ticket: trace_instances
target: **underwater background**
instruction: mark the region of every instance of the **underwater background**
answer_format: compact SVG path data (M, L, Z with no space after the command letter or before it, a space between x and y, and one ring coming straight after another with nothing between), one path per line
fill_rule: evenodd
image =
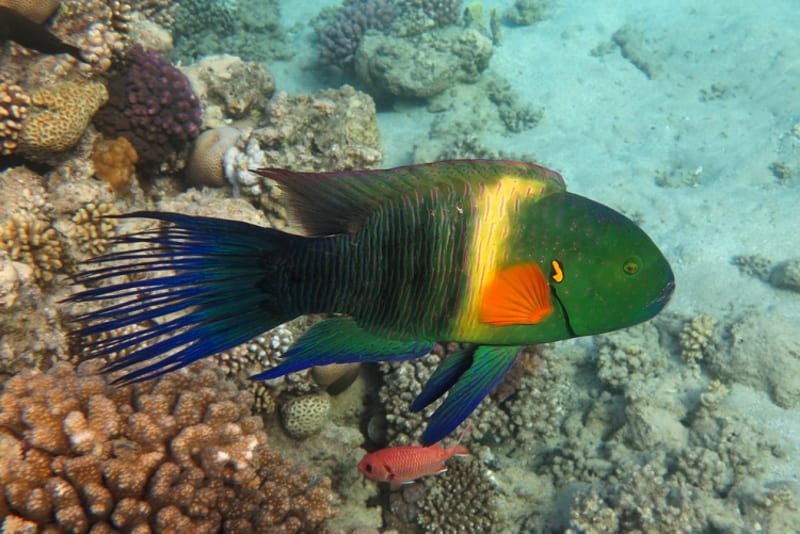
M28 48L3 27L0 63L0 515L3 532L435 532L795 532L800 521L800 54L800 10L797 1L645 2L382 0L326 1L0 0L3 17L24 17L33 27ZM78 365L82 350L66 336L82 307L59 302L73 292L69 277L120 233L140 229L143 222L102 217L146 208L235 219L278 228L292 228L279 187L247 170L264 166L319 171L377 168L457 158L498 158L535 162L562 173L570 191L601 201L635 220L663 250L675 271L676 291L667 310L647 323L610 334L530 347L508 376L469 418L472 430L464 443L473 456L451 459L448 471L394 491L364 478L355 466L367 451L417 442L435 405L418 414L407 409L440 361L459 346L444 343L426 358L408 362L315 369L260 384L246 378L273 365L315 318L296 320L236 348L148 383L112 387L93 361ZM79 48L79 55L46 48L47 36Z

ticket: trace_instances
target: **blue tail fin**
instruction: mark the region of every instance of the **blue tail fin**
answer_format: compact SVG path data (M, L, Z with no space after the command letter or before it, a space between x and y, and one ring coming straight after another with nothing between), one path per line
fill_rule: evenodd
M239 344L292 318L281 306L276 266L278 258L303 238L237 221L155 212L137 212L122 217L141 217L162 221L160 228L121 236L115 242L132 246L92 260L93 268L74 277L74 282L90 287L67 298L70 302L108 301L107 306L74 318L82 326L71 333L72 340L82 346L84 358L105 357L121 351L131 351L106 365L103 370L107 372L118 371L143 362L148 362L116 379L116 383L129 383L153 378ZM146 324L144 328L128 333L117 329L138 324ZM125 276L127 281L111 281L118 276Z

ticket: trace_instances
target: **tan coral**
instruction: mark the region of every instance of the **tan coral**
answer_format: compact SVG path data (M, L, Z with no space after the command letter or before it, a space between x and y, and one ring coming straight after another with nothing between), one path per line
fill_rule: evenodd
M25 120L19 138L19 152L29 155L36 155L61 152L70 148L77 143L97 109L105 103L108 98L108 92L103 84L96 82L79 83L75 82L62 82L53 86L37 88L31 95L32 106Z
M78 209L72 218L72 222L76 224L78 231L72 238L77 241L78 249L93 256L98 256L105 252L112 238L116 236L117 219L103 217L112 213L112 205L105 203L96 204L90 202Z
M14 152L18 145L18 138L23 126L23 122L28 112L31 102L30 98L19 85L2 82L0 85L0 155L8 155Z
M55 273L61 270L64 265L64 252L61 237L41 211L37 210L30 211L21 210L11 214L0 226L0 249L4 250L12 260L25 263L31 267L36 280L46 283L52 281Z
M22 15L30 20L40 24L44 22L59 8L60 0L0 0L0 7L7 7Z
M219 532L324 532L324 521L337 513L331 504L330 479L314 480L305 471L293 468L279 453L268 448L261 418L249 416L249 394L237 390L230 382L221 381L221 371L207 361L137 386L111 387L89 367L77 373L72 365L61 362L45 373L28 371L10 378L0 398L0 426L23 453L9 454L6 467L0 470L0 507L16 526L34 523L39 528L76 532Z

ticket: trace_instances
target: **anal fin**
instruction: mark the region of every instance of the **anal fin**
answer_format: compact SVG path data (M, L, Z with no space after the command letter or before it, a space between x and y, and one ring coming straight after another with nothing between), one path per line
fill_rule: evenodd
M278 366L250 377L253 380L267 380L315 366L336 363L391 361L400 361L416 358L427 354L433 346L433 342L410 340L398 340L390 339L373 334L361 328L351 317L335 317L318 322L291 346Z
M422 437L421 443L426 446L439 442L456 428L477 406L481 401L502 379L513 365L522 346L480 346L475 350L470 367L460 376L443 403L434 413L429 424Z

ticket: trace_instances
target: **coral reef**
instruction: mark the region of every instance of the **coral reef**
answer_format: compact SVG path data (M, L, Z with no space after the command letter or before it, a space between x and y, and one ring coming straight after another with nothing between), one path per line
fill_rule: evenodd
M658 329L651 323L645 323L627 329L595 337L595 343L597 347L597 375L605 384L617 388L626 388L630 383L641 382L659 375L663 370L668 357L665 349L660 347Z
M484 399L470 416L467 422L471 427L470 438L477 442L498 444L515 439L532 441L552 436L556 433L564 413L563 405L565 392L559 365L553 353L542 347L532 347L527 349L515 366L491 395ZM439 345L425 358L404 362L379 364L385 380L379 391L379 399L382 405L386 422L386 435L369 435L372 439L379 442L386 441L392 445L417 443L428 421L440 402L436 402L419 412L410 412L409 407L442 360L453 351L459 349L459 344Z
M453 27L445 27L409 37L386 35L376 32L368 32L362 39L355 56L354 68L359 80L375 90L379 94L426 98L439 94L458 82L474 83L488 66L493 50L491 40L476 30Z
M109 102L99 110L94 119L95 124L101 132L110 137L122 136L128 139L137 151L140 165L151 167L169 163L176 153L186 147L187 143L199 133L201 124L201 111L199 103L185 75L168 61L152 51L146 51L138 44L129 50L125 69L109 82Z
M32 271L34 280L45 285L53 281L55 273L62 269L64 265L64 248L61 238L52 225L52 221L40 210L29 211L21 209L14 212L5 218L0 228L0 250L4 251L11 260L26 264Z
M248 169L264 167L280 167L299 170L320 171L373 168L382 158L374 101L367 95L347 85L337 89L322 90L312 95L289 95L280 91L270 100L267 111L267 125L244 134L233 148L229 149L225 156L225 175L229 182L266 214L271 225L280 229L288 224L288 216L280 201L280 191L271 180L253 174Z
M213 128L228 124L232 120L236 120L237 124L246 123L257 123L259 118L264 114L267 104L275 89L274 79L265 66L256 62L246 62L235 56L225 54L207 56L182 69L203 107L203 126Z
M89 202L77 210L71 219L78 229L73 234L73 239L79 250L93 257L97 257L105 252L116 232L116 228L118 223L117 219L104 217L114 213L114 208L108 203L95 204L94 202Z
M138 154L133 146L127 138L121 136L113 139L98 138L94 143L91 156L92 163L94 167L96 176L111 186L115 191L124 192L129 189L135 177L135 166L138 160Z
M397 6L400 11L405 16L413 16L415 11L423 14L433 20L437 26L444 26L456 23L461 13L462 0L396 0Z
M322 62L344 68L352 68L356 52L366 30L373 29L384 32L389 29L397 14L398 7L389 0L354 0L341 8L333 19L318 30L319 46L319 54Z
M699 315L686 322L679 334L679 342L682 358L688 362L694 364L703 359L705 355L711 353L719 336L715 331L718 324L715 318L708 315Z
M389 499L389 508L393 517L389 517L389 524L404 532L416 526L425 532L441 534L459 532L479 532L489 534L499 531L496 496L497 490L486 469L477 459L458 458L448 462L448 472L436 477L427 477L410 486L404 488L400 491L391 493Z
M18 145L19 133L22 129L24 120L31 104L31 99L23 90L20 86L3 82L0 85L0 155L10 155L15 151Z
M232 531L317 531L335 512L331 504L330 480L313 480L306 472L292 467L278 453L268 448L260 419L248 415L249 395L222 381L212 364L202 363L146 384L117 388L109 387L100 376L76 372L70 364L59 363L46 373L24 372L9 380L0 399L0 421L9 449L15 452L0 475L5 489L2 502L3 513L40 526L75 531L102 528L128 530L147 529L201 532Z
M74 82L62 82L50 87L39 87L30 94L31 104L19 135L18 151L29 157L41 157L51 153L64 151L74 146L78 141L95 113L108 100L108 92L103 84L95 82L80 83Z
M296 51L287 35L287 31L281 24L281 4L276 0L186 0L178 3L174 15L174 26L175 46L171 56L185 62L190 62L211 54L234 54L249 61L268 61L291 59ZM243 34L249 38L243 39Z
M526 26L534 24L548 18L548 12L546 2L535 0L516 0L511 8L504 11L503 16L504 20L513 25Z

